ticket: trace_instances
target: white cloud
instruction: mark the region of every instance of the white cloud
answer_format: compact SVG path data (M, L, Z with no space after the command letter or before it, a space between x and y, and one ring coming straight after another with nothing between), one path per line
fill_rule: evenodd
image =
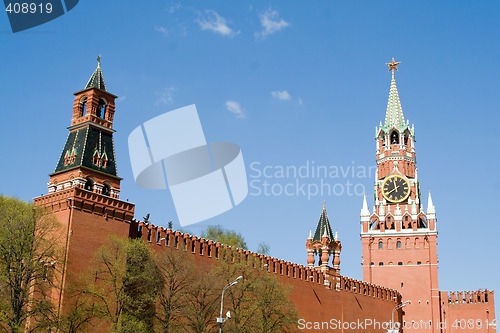
M171 86L166 88L165 88L156 94L157 98L155 102L155 105L165 105L172 104L174 99L173 98L173 94L175 90L175 87Z
M180 9L181 9L181 4L179 3L174 3L176 4L172 4L168 7L167 11L170 13L168 14L172 14L176 12Z
M255 33L256 37L264 38L281 30L289 26L289 23L283 19L279 17L279 13L274 10L268 9L260 14L259 16L262 27L262 31Z
M232 112L237 118L245 118L245 109L241 106L239 102L231 100L227 100L225 104L228 111Z
M288 91L284 90L282 91L272 91L271 94L273 98L280 100L290 100L291 98L291 96Z
M216 12L212 10L205 10L205 17L201 18L196 21L199 25L202 30L208 30L223 36L232 36L239 33L231 29L227 24L226 20L222 17Z
M154 27L155 31L156 31L164 35L164 36L168 36L169 35L169 31L166 27L160 26L156 26Z

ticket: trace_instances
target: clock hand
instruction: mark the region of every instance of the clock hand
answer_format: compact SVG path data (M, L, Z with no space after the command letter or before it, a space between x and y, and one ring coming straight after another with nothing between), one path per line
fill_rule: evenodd
M392 191L387 192L387 196L388 195L394 191L395 191L399 188L398 187L397 185L396 187L391 190Z

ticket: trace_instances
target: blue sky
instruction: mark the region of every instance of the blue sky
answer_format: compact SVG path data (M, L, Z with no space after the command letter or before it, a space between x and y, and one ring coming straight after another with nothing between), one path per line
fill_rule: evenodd
M140 189L134 182L128 156L127 137L136 126L164 112L195 103L208 141L231 141L241 146L250 181L266 166L272 169L308 165L327 166L340 171L339 177L324 179L337 190L333 195L257 195L253 188L245 201L233 210L185 230L197 234L209 224L218 224L243 233L251 250L264 240L271 246L271 255L305 264L305 241L310 229L314 229L325 200L333 229L338 231L343 246L341 274L362 279L359 216L362 200L361 191L365 191L372 207L374 173L352 175L351 170L368 170L375 165L374 129L384 118L391 77L385 65L393 57L402 62L396 77L405 117L415 124L418 168L423 194L431 188L437 211L439 232L440 290L500 289L498 260L494 254L498 240L500 177L498 172L500 139L498 135L499 109L500 4L493 1L237 1L149 1L145 2L85 0L63 17L28 31L12 34L5 14L0 15L2 85L0 92L2 158L0 192L27 200L47 192L48 173L53 172L67 136L74 92L82 89L95 68L97 55L102 54L102 67L108 90L118 96L114 125L118 172L123 179L120 198L136 203L137 219L151 212L151 222L165 226L170 219L179 225L169 192ZM271 177L276 189L297 179ZM300 180L308 184L320 184L319 177Z

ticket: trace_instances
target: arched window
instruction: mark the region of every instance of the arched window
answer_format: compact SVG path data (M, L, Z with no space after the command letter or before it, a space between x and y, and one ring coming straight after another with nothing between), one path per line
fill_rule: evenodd
M383 241L379 241L378 245L378 249L383 249Z
M401 245L401 241L398 240L396 244L396 248L399 249L401 249L402 243Z
M404 264L402 262L398 262L398 265L401 266Z
M106 101L103 99L99 99L99 102L97 107L96 116L103 119L105 118L105 115L107 107Z
M379 262L379 266L383 266L385 264L383 262Z
M85 116L86 114L86 109L87 97L82 97L80 100L80 117Z
M390 140L391 144L399 144L399 134L395 129L391 134Z
M102 194L106 196L109 196L111 193L111 186L109 184L105 183L104 184L102 190Z
M84 186L84 189L89 191L93 191L94 182L89 176L86 180L86 182Z

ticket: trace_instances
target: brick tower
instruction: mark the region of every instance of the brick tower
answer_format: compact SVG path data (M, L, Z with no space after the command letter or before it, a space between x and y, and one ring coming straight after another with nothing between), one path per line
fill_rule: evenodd
M313 237L312 230L306 241L306 249L308 254L307 263L309 268L319 267L325 278L325 280L336 286L339 281L340 275L340 264L341 242L339 241L337 233L333 234L326 209L326 204L323 202L322 211ZM316 261L315 257L318 257L317 265L315 265ZM331 262L331 266L329 265L329 261Z
M429 192L426 213L423 210L416 165L415 138L414 129L404 117L394 75L399 63L393 60L388 65L392 75L389 96L384 123L376 129L376 153L377 171L374 189L374 211L370 213L365 196L361 213L361 233L363 261L363 277L365 281L399 290L403 301L412 301L404 308L405 314L404 319L406 323L405 332L438 332L434 326L440 322L440 308L438 284L437 234L435 209ZM416 329L407 328L411 325Z
M56 264L61 275L57 278L58 287L53 296L59 314L63 309L68 297L65 293L68 287L88 266L95 252L112 234L123 238L129 236L131 222L134 215L134 204L119 200L121 178L117 174L113 140L113 122L115 110L115 96L107 91L100 65L100 58L98 58L98 65L83 90L76 92L73 104L71 123L68 136L55 170L50 176L47 194L34 199L35 205L46 207L50 213L53 213L62 226L60 241L64 252L62 260Z

